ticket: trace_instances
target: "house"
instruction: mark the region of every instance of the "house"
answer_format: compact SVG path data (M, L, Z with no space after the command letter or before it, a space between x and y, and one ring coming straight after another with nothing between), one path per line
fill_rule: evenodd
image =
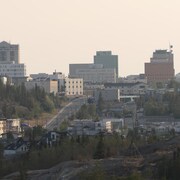
M108 118L110 119L103 119L102 121L102 125L107 132L121 132L121 131L124 127L124 119L120 118L121 119L114 119Z
M42 137L38 142L37 145L40 146L48 146L50 147L60 142L62 138L66 137L67 136L67 132L66 132L50 131L48 132L44 135Z
M21 138L18 138L16 141L8 145L4 148L4 156L14 155L27 153L29 150L30 145L29 142L25 141Z
M84 119L82 120L75 120L70 124L72 125L67 128L68 133L72 135L82 136L83 135L92 136L96 135L100 133L102 129L101 123L98 123L91 120Z

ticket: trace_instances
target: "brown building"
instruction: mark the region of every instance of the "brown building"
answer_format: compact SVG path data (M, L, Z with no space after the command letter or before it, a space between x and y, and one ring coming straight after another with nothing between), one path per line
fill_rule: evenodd
M159 82L164 83L165 83L170 80L174 78L175 71L174 70L174 65L173 58L174 60L173 54L171 49L170 51L164 50L157 50L153 53L153 57L150 59L150 63L145 63L145 74L147 78L147 83L150 84L155 84Z

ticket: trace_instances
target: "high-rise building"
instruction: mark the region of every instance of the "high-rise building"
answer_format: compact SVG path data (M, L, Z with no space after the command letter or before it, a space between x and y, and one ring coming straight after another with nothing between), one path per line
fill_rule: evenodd
M110 51L97 51L95 56L94 57L94 64L102 64L104 68L111 68L115 69L116 73L116 79L117 79L119 75L118 66L118 55L112 55L112 52Z
M171 49L169 51L167 50L155 50L157 51L153 52L153 56L150 60L150 63L145 63L145 75L147 78L147 80L148 84L152 84L162 82L160 83L165 83L173 78L174 78L175 71L174 68L174 56Z
M20 65L19 60L19 45L16 45L8 43L4 41L2 42L0 42L0 76L7 77L11 79L12 83L17 84L26 81L26 67L25 65L21 63Z
M7 43L7 42L4 41L0 43L0 63L9 63L13 62L17 64L19 63L19 45Z

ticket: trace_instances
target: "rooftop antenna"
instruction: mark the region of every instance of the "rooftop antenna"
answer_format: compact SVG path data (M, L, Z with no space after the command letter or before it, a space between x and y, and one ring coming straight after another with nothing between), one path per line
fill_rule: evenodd
M173 49L173 45L171 45L169 41L169 52L173 52L172 47Z

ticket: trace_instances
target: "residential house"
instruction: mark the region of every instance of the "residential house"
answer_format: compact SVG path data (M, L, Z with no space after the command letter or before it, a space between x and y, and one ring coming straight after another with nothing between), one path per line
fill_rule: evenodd
M14 155L27 153L29 150L30 145L29 142L25 141L21 138L18 138L16 141L8 145L4 148L4 156Z

